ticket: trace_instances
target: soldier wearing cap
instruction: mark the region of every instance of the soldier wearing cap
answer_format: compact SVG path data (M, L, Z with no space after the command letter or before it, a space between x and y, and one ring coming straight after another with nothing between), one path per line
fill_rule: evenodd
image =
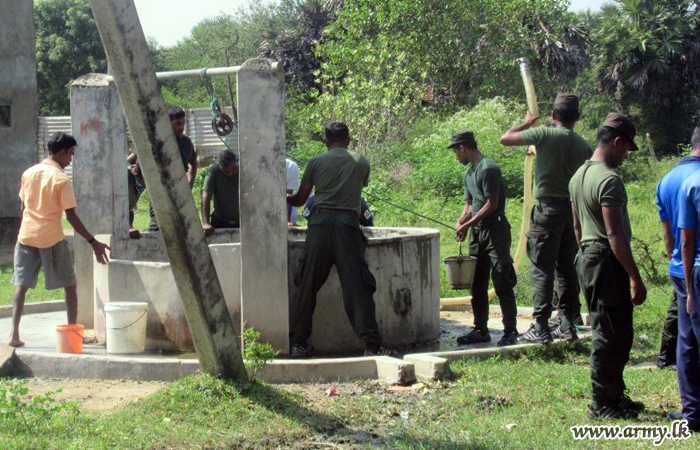
M364 341L367 355L389 355L393 352L383 347L381 335L376 321L373 294L376 289L376 281L370 270L364 257L365 244L363 234L359 224L361 191L369 183L370 162L363 156L348 149L350 139L348 127L341 122L332 122L325 127L325 143L329 151L310 160L304 172L300 187L296 194L287 197L288 203L296 208L304 204L315 189L315 201L306 236L304 257L294 283L299 287L291 303L290 326L291 358L312 357L316 352L308 341L312 332L312 321L317 294L329 276L332 266L336 265L343 294L344 307L349 320L359 338Z
M597 147L591 159L578 169L569 184L576 237L580 249L576 258L577 272L591 318L592 336L591 366L592 400L588 415L595 418L616 419L635 418L644 407L643 403L632 401L625 393L623 374L624 366L628 361L633 339L633 306L642 304L646 297L646 291L630 247L631 229L627 208L627 197L623 181L614 169L622 163L630 151L638 150L634 142L635 128L629 120L617 113L609 113L597 135Z
M570 94L559 94L556 99L551 117L554 126L543 126L531 128L539 118L527 113L524 123L507 131L501 138L501 144L508 146L532 145L536 147L537 153L533 191L535 202L531 216L530 227L527 238L527 250L531 265L531 281L535 322L521 338L524 342L551 343L554 336L571 342L578 339L574 323L575 319L580 313L579 290L574 264L574 258L577 250L570 207L568 185L572 175L593 153L587 141L572 130L580 117L578 96ZM549 321L552 313L552 305L555 277L557 282L561 325L550 331Z
M511 239L510 226L505 215L505 205L506 191L499 165L491 159L482 155L472 132L467 131L453 135L449 146L454 152L461 165L470 165L463 176L466 205L456 225L456 238L460 243L464 240L468 230L471 228L468 254L477 259L472 292L472 305L474 317L474 326L471 332L457 339L459 346L492 341L487 325L489 316L488 290L489 274L491 275L496 293L499 298L503 318L504 334L497 346L515 345L518 339L517 324L517 310L514 291L517 279L510 253Z

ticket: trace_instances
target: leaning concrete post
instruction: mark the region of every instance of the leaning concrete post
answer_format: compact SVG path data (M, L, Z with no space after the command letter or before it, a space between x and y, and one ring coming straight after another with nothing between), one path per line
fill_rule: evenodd
M72 132L78 143L72 164L74 189L78 206L76 211L92 234L112 234L117 238L126 238L128 234L128 193L126 167L127 146L126 123L116 88L104 74L88 74L77 79L71 86L71 109ZM94 322L93 252L91 246L83 239L76 235L75 244L75 268L78 291L78 322L92 329Z
M282 68L265 59L253 59L245 62L237 74L240 165L241 271L242 320L260 332L266 341L285 354L289 352L289 311L287 271L288 235L286 220L285 131L284 96L284 74Z
M156 77L152 60L133 0L112 1L108 0L91 0L93 12L121 100L167 250L176 284L183 300L185 311L202 370L228 378L247 379L247 374L237 345L236 336L198 216Z

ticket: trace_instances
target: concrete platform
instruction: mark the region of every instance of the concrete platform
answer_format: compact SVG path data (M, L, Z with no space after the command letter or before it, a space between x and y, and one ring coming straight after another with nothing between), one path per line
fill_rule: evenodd
M400 354L403 359L387 357L364 357L360 356L317 358L305 360L278 359L267 365L259 376L263 380L274 383L376 379L391 384L409 384L418 379L423 381L442 379L450 376L449 362L466 358L484 358L503 353L519 352L536 345L526 344L500 348L495 345L502 335L502 326L498 307L492 307L489 323L493 340L489 343L461 347L456 344L456 338L470 330L474 318L469 310L441 312L441 339L419 348L403 349ZM147 381L171 381L199 371L199 364L194 353L175 353L153 352L140 355L109 355L103 345L85 345L81 355L61 354L56 352L55 326L66 321L65 311L40 312L45 309L60 308L60 301L51 305L26 308L29 313L23 317L21 325L21 336L27 345L16 350L17 360L12 374L19 376L35 377L40 376L87 379L123 379ZM529 308L519 308L518 329L523 333L530 325ZM11 329L10 317L0 317L0 336L8 337ZM580 333L581 339L590 339L590 334L585 330ZM565 343L555 341L555 345L561 345Z

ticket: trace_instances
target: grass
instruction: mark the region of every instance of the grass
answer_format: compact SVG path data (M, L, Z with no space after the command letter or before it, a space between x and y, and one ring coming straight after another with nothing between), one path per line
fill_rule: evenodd
M588 357L591 344L580 344L568 350L537 348L519 356L465 361L452 365L456 377L448 382L428 384L422 388L402 393L392 393L375 382L339 383L340 397L325 397L326 384L275 386L260 384L237 386L201 374L172 383L156 394L114 413L91 416L81 412L57 414L41 428L22 431L21 425L3 426L18 418L0 413L0 447L9 449L80 448L110 449L231 448L360 448L375 447L405 449L439 448L468 449L576 448L650 448L652 443L641 441L574 441L569 430L570 426L592 423L585 415L590 393ZM656 181L640 179L627 184L635 254L649 288L647 303L635 309L635 339L630 362L652 361L657 354L662 326L672 289L666 280L666 263L653 196ZM673 370L626 370L626 379L631 397L644 401L648 410L637 420L621 424L668 424L663 414L679 408L677 380ZM461 211L462 199L423 198L404 196L402 203L447 223L453 223ZM378 226L420 226L435 227L432 223L376 203L372 205ZM519 304L530 305L529 268L526 258L518 271L517 295ZM520 222L522 203L516 198L507 201L507 214L516 237ZM441 229L441 257L457 254L452 233ZM144 230L148 225L147 196L141 197L136 216L136 226ZM663 448L695 448L699 438L694 436L691 441L666 441ZM469 293L448 288L443 272L441 296L461 296ZM6 289L12 269L2 267L0 289ZM673 164L672 160L654 172L655 179Z
M651 445L642 441L574 441L569 431L570 426L592 423L585 415L589 392L589 373L585 363L586 345L573 351L539 350L517 357L464 362L452 365L457 374L453 382L433 383L406 393L390 393L386 387L374 382L339 383L340 397L326 397L324 392L328 385L300 385L272 386L261 384L238 386L203 375L191 376L173 383L149 398L136 402L115 413L90 416L82 413L57 415L40 430L10 433L0 427L0 445L5 449L86 448L94 449L295 448L361 448L374 447L404 449L440 448L450 449L597 448L632 449ZM655 370L651 371L628 371L626 377L632 397L645 401L648 409L639 420L621 424L667 424L663 413L678 407L675 372ZM666 442L663 448L693 448L699 438L694 437L692 442Z

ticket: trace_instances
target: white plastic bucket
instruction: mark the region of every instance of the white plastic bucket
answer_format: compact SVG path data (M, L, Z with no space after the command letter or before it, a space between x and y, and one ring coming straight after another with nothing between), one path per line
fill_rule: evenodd
M148 307L148 303L138 302L114 302L105 304L106 324L106 345L107 353L114 354L138 354L145 352L146 331Z

